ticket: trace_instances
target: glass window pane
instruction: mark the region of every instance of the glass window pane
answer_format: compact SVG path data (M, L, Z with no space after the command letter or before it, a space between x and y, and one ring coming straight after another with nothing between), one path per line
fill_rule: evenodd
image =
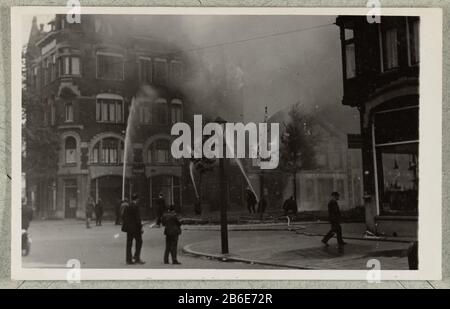
M73 57L71 58L72 60L72 72L70 72L74 75L79 75L80 73L80 59L77 57Z
M348 78L352 78L356 76L356 67L355 50L355 46L352 42L352 44L348 44L345 46L346 58L346 77Z
M377 154L378 178L379 187L380 214L385 215L417 215L418 211L418 143L378 147L376 150Z

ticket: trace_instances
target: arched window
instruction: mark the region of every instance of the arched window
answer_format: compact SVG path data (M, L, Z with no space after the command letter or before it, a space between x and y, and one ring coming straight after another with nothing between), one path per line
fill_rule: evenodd
M92 153L92 157L91 159L93 163L113 164L117 164L123 162L123 153L124 145L122 141L117 138L113 137L109 137L103 139L96 143L93 149Z
M169 163L170 161L170 153L169 155L170 144L168 140L162 139L158 139L160 140L157 140L151 144L147 151L147 158L149 163L153 163L160 164Z
M77 147L75 138L70 136L65 139L65 163L68 164L75 164L76 162L76 147Z

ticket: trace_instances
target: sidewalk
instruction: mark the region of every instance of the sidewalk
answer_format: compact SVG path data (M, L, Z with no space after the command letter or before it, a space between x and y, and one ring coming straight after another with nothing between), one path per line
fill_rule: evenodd
M285 224L240 225L229 226L229 244L230 254L225 256L221 254L220 239L207 240L186 245L183 249L185 253L227 261L234 261L288 268L305 269L367 269L366 264L371 259L379 259L382 269L401 270L408 270L407 249L409 245L409 239L366 240L362 238L363 224L357 223L343 224L344 237L347 243L342 249L338 248L335 238L331 239L327 248L320 242L322 235L328 231L330 225L323 223L308 223L304 222L294 224L289 227ZM202 227L184 226L186 230L212 228L218 230L217 226Z

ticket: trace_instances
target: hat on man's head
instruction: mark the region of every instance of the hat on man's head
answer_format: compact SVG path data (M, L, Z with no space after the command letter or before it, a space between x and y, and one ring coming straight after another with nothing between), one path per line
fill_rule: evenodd
M340 195L337 191L333 191L331 194L331 196L335 196L339 197Z

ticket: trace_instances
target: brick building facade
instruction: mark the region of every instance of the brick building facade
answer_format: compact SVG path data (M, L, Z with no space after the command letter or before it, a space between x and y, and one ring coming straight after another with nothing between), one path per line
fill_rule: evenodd
M39 216L50 218L67 218L84 217L85 201L90 194L97 200L101 199L107 214L113 212L114 207L121 198L125 134L132 98L139 94L141 103L136 113L137 128L131 141L129 163L126 169L126 192L138 192L144 205L152 205L154 199L159 192L163 193L168 204L181 205L182 197L181 183L183 166L181 162L173 160L170 154L170 130L172 123L182 121L186 103L182 95L181 86L183 79L183 59L177 49L167 42L138 34L134 35L133 21L125 21L105 15L82 15L80 24L68 24L64 15L56 15L48 31L38 27L36 18L34 18L25 56L26 70L26 90L31 104L42 104L42 126L49 127L59 138L59 153L56 173L44 182L40 176L32 173L26 173L27 202L36 209ZM141 90L143 86L152 90L156 95L145 98L146 92ZM27 156L33 156L33 150L27 148Z

